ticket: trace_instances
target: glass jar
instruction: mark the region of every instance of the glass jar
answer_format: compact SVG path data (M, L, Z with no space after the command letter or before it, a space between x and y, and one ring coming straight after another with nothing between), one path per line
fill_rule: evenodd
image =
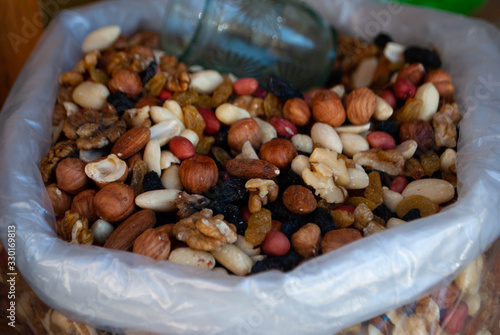
M171 0L167 5L166 12L162 22L161 37L161 46L166 53L173 54L188 65L198 64L208 69L215 69L222 73L232 73L238 77L255 77L262 85L271 73L291 82L303 90L313 86L321 86L326 80L330 72L336 53L335 31L311 8L300 0Z

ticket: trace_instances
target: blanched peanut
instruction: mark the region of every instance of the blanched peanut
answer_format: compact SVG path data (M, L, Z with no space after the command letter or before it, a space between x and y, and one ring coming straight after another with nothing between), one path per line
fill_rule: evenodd
M150 128L151 134L151 139L158 139L160 146L167 144L173 137L178 136L185 127L178 119L169 119L159 123L155 125Z
M396 212L397 205L398 205L400 201L402 201L404 197L399 193L391 190L386 187L383 187L383 200L384 205L388 207L392 212Z
M191 89L203 94L211 94L224 80L221 74L214 70L202 70L191 74L190 90Z
M365 123L367 124L357 125L346 125L333 128L335 129L335 130L338 134L345 133L363 134L369 130L371 125L370 123Z
M161 177L161 182L162 184L166 189L170 189L183 190L183 186L179 176L179 166L180 165L174 164L164 170L163 171Z
M361 61L356 69L352 75L352 81L355 88L365 87L369 87L372 83L374 78L375 72L378 66L378 57L366 57Z
M237 275L243 276L249 274L253 265L254 264L252 260L243 250L232 244L226 244L219 250L215 251L211 251L212 255L214 256L217 261L230 271Z
M245 236L238 235L237 240L235 243L235 247L236 246L242 250L249 256L254 256L259 255L261 251L260 247L255 247L247 241L244 237Z
M341 84L337 85L329 89L334 92L338 95L340 99L344 99L343 98L345 94L345 89L344 85Z
M170 254L168 260L169 261L179 264L182 264L196 267L208 270L212 270L215 266L215 260L213 256L208 252L200 250L194 250L187 247L181 247L173 250Z
M456 158L457 154L456 151L450 148L447 148L440 157L440 168L442 172L449 173L450 171L450 167L451 167L456 164Z
M182 119L180 119L173 113L168 109L163 107L155 106L151 106L150 109L150 114L152 121L156 124L161 122L164 121L172 119L176 119L182 122Z
M256 121L259 127L260 132L261 136L262 144L267 142L275 138L277 138L277 132L276 130L269 122L265 121L258 117L253 117L252 119Z
M164 108L166 108L174 115L183 123L184 123L184 121L182 109L178 102L174 100L166 100L163 105Z
M250 118L250 114L246 110L229 103L223 103L217 107L215 113L218 120L223 123L227 125L231 125L238 120L246 118Z
M481 255L465 267L465 269L459 274L455 280L456 285L465 293L474 294L478 292L481 285L481 281L484 264L484 257L485 256Z
M159 141L156 139L151 139L146 146L144 150L143 158L148 168L148 172L155 171L160 177L161 173L161 168L160 164L161 154L161 147Z
M175 189L167 189L165 190L156 190L145 192L137 196L135 200L136 205L144 209L149 209L153 210L157 212L171 212L177 210L177 207L175 203L179 196L180 191Z
M168 168L173 164L179 164L181 163L180 159L171 152L172 151L167 150L163 150L161 151L160 162L160 169L163 170Z
M367 174L361 166L357 165L356 164L356 168L349 168L347 169L350 179L349 183L347 183L344 187L349 190L350 189L361 189L366 188L369 184L369 178Z
M313 147L313 143L311 137L307 135L303 134L294 134L296 135L292 136L291 141L297 151L300 151L308 153L312 153Z
M374 115L373 115L375 119L379 121L383 121L388 119L392 116L393 112L393 108L389 105L389 103L382 98L378 96L376 96L377 102L376 109Z
M297 155L293 160L291 164L291 167L292 171L296 173L297 175L301 176L303 171L306 169L310 169L311 167L309 161L309 157L308 157L304 155Z
M401 219L393 217L388 220L386 224L386 228L393 228L407 223L407 222Z
M86 36L82 44L81 49L84 54L89 52L93 50L101 50L105 49L113 44L120 35L121 31L120 27L117 25L111 25L102 27L91 32Z
M418 146L417 142L414 140L407 140L396 146L396 148L402 155L405 160L412 158Z
M349 157L351 157L358 152L367 150L370 148L367 140L362 136L358 134L352 133L339 133L339 136L342 142L343 146L343 153Z
M187 138L193 145L194 147L195 145L195 148L199 141L199 137L198 137L197 133L190 129L185 129L181 131L182 132L178 135Z
M311 137L313 142L322 146L322 147L334 150L339 153L342 153L343 147L342 142L339 136L333 127L325 123L317 122L311 127Z
M429 121L432 117L437 111L439 104L440 99L438 90L436 88L433 83L429 82L420 86L416 91L415 98L423 100L423 104L419 112L418 118L427 121Z
M430 178L428 179L424 179L416 180L407 185L402 194L404 198L414 195L420 195L426 197L430 200L437 204L441 204L446 202L452 200L455 194L455 189L453 185L447 181L440 179Z
M88 81L84 81L77 86L74 90L72 94L72 98L75 103L84 108L89 109L98 110L102 109L110 93L108 89L105 85L98 83Z

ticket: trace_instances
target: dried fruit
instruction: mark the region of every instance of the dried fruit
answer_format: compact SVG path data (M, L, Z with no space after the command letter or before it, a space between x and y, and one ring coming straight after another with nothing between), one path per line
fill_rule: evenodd
M397 204L396 212L399 218L403 218L410 210L414 209L418 209L420 212L420 216L425 217L437 213L439 209L438 205L427 198L423 196L417 195L413 195L405 198Z
M213 144L215 140L214 137L208 136L206 137L205 137L197 144L195 148L196 154L201 155L208 155Z
M422 153L420 157L420 162L426 176L431 176L436 172L440 170L440 165L441 167L439 156L433 151L427 151L429 152Z
M245 232L245 240L254 246L259 245L263 243L265 239L267 234L271 231L272 225L272 220L271 213L268 209L262 208L260 211L251 215L248 221L248 226Z
M203 118L195 107L191 105L187 105L182 108L184 120L184 123L187 129L191 129L197 134L200 139L203 138L203 133L206 125Z
M222 104L223 103L228 102L229 99L233 93L233 86L234 84L229 80L225 80L215 89L210 100L210 103L211 107L216 107Z
M383 203L383 197L382 184L379 172L375 171L368 173L369 180L369 184L366 188L364 192L364 197L369 200L373 202L377 205L379 205Z

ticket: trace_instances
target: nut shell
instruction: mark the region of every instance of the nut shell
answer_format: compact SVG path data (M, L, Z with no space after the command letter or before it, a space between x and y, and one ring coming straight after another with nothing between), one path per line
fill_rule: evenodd
M57 186L61 189L71 194L76 194L84 190L89 187L90 180L85 173L85 162L77 158L70 157L64 159L60 161L56 169L56 174Z
M208 156L198 155L183 161L179 168L179 177L183 186L188 192L201 194L207 191L217 184L218 176L218 169L214 160Z
M267 142L263 144L260 150L259 155L261 159L270 163L273 164L280 169L289 169L291 165L292 160L297 156L297 152L291 141L281 138L277 138Z
M306 214L310 213L315 210L317 206L317 202L315 197L313 193L307 188L303 186L299 185L292 185L287 188L283 193L283 203L286 208L295 214Z
M256 121L251 118L246 118L238 120L232 124L229 130L227 138L227 142L230 148L238 152L241 152L243 144L247 141L249 141L254 149L256 149L260 146L261 142L261 138L260 131L259 127Z
M135 191L130 187L121 183L111 183L102 188L99 192L97 192L94 198L94 207L98 216L107 221L113 223L121 221L125 219L133 213L135 209Z
M346 116L346 111L339 96L335 92L326 89L322 89L317 91L312 99L312 113L314 118L319 122L326 123L333 127L337 127L341 125L345 122Z
M354 90L347 96L345 101L346 105L346 109L347 117L352 124L358 125L367 123L375 112L377 103L376 99L376 95L370 89L362 87Z

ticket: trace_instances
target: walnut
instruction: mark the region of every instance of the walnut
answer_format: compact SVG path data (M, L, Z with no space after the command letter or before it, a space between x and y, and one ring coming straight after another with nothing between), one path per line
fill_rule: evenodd
M279 191L278 185L272 180L268 179L253 178L247 181L245 185L245 188L250 191L249 198L248 206L251 213L255 213L260 211L261 207L269 202L274 202L277 198Z
M160 59L160 66L162 71L168 75L166 86L167 89L173 92L182 92L186 91L189 87L190 81L190 77L187 71L187 66L183 63L178 61L177 57L169 55L163 55Z
M58 237L72 244L87 244L91 245L93 242L93 236L91 230L88 229L88 220L86 217L80 216L79 212L68 210L65 214L64 218L56 222L56 229Z
M457 135L456 126L461 117L460 112L456 103L444 105L433 117L432 122L434 129L434 135L435 143L437 148L446 147L452 148L456 146Z
M353 157L355 163L368 168L381 171L393 176L397 176L403 174L405 163L404 157L402 155L399 151L395 149L383 150L379 148L375 148L365 151L356 153Z
M137 46L132 46L129 50L129 54L131 57L132 61L129 68L134 71L138 73L144 71L155 58L154 53L152 49L148 47L140 45L135 45Z
M48 183L52 181L55 177L55 169L60 160L72 156L76 156L78 150L74 140L65 140L57 143L51 147L48 154L41 160L41 164L40 169L42 177L44 183Z
M181 218L186 218L190 216L195 213L200 211L208 205L210 201L209 199L201 195L197 194L190 194L184 191L180 195L178 200L176 200L176 205L179 209L177 215Z
M86 110L82 113L77 113L67 118L64 123L63 128L63 132L69 139L76 140L76 144L79 149L87 150L101 148L117 141L120 136L126 131L126 126L125 121L119 119L115 109L110 104L106 103L105 107L100 112L92 110Z
M131 58L130 56L127 52L123 51L119 51L114 53L109 56L109 63L108 63L106 68L107 72L111 75L116 71L123 68L128 68L131 62Z
M100 58L101 54L99 50L95 50L91 51L86 54L85 55L83 59L83 65L86 70L88 70L95 69Z
M362 41L357 38L352 37L345 35L340 35L339 38L338 45L339 45L337 58L340 63L340 67L344 73L349 73L355 70L358 66L362 60L368 57L376 56L380 53L380 49L374 44L369 44Z
M210 251L219 250L227 243L233 243L237 241L236 226L223 220L223 215L212 216L213 214L212 210L206 208L201 211L193 214L190 217L182 219L173 227L173 233L178 240L185 242L193 249L199 250Z
M67 71L60 75L59 80L59 81L61 85L65 85L73 87L75 87L79 84L84 81L83 75L75 71Z

